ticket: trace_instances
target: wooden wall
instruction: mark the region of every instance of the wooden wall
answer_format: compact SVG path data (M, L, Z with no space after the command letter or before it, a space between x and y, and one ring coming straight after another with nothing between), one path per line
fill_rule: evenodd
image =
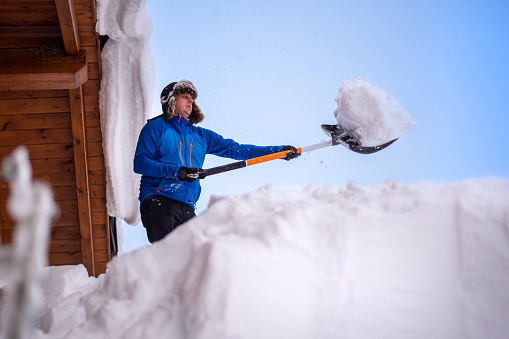
M101 74L99 43L95 27L95 0L74 0L74 7L78 30L80 51L86 51L88 80L76 89L51 89L52 85L36 90L0 90L0 159L19 145L27 145L35 178L47 181L52 187L55 199L61 209L61 217L52 228L49 259L50 265L59 265L85 263L90 274L97 275L105 272L106 264L111 259L108 219L106 211L105 172L98 100ZM50 57L54 51L60 49L59 54L64 48L59 19L54 0L0 0L0 52L15 49L36 50ZM8 194L7 184L3 180L0 184L0 243L10 243L15 226L6 211L5 204ZM89 218L91 225L91 245L84 248L83 220ZM81 122L85 133L81 137L76 135L76 122ZM87 215L83 208L88 203L90 208ZM79 150L85 152L78 160ZM76 109L76 97L80 109ZM82 189L79 183L85 183Z

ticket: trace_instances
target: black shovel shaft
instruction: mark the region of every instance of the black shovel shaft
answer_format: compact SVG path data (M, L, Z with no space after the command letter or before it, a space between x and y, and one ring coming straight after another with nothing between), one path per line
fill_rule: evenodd
M242 168L247 166L247 165L246 161L239 161L232 163L228 164L207 169L203 169L203 170L199 172L199 179L203 179L207 176L221 173L233 170Z

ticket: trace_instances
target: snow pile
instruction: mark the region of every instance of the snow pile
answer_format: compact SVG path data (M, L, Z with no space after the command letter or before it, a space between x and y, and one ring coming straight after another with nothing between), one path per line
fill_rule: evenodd
M133 159L139 132L150 115L154 83L154 67L148 41L152 30L152 25L145 10L145 1L135 0L97 0L97 33L110 37L101 53L102 67L102 76L99 102L101 114L101 124L106 171L107 210L109 215L124 219L128 223L134 225L140 223L139 203L137 199L140 177L133 172Z
M339 94L336 99L337 107L334 112L336 118L339 125L343 127L349 134L358 140L364 146L376 146L398 138L405 134L417 126L416 122L410 116L391 95L378 88L360 77L345 81L339 89Z
M301 189L278 189L268 186L246 195L227 198L215 198L208 210L181 227L160 242L117 257L111 263L107 273L97 278L88 277L83 266L55 267L47 269L46 292L48 303L42 315L38 338L363 338L458 338L503 338L509 330L509 181L495 179L486 179L445 185L425 182L412 185L389 182L365 187L351 184L341 188L309 186Z

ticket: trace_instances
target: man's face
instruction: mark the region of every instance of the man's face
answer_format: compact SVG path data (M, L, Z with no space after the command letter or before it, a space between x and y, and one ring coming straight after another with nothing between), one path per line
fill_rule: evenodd
M192 105L194 101L194 100L190 94L184 93L185 94L178 95L176 99L175 110L175 115L179 115L180 114L188 119L192 111Z

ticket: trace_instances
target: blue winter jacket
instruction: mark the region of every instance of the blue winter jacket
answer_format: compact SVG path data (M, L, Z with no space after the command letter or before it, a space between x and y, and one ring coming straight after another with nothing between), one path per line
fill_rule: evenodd
M140 133L134 157L134 171L142 175L140 185L140 193L139 198L140 202L152 195L161 195L185 203L194 208L201 192L200 179L193 182L181 181L177 178L181 167L189 167L202 168L206 154L212 154L223 157L239 160L245 160L260 156L282 151L284 146L257 146L245 144L240 144L230 139L225 139L213 131L193 125L185 118L181 116L175 116L168 122L161 116L146 123Z

